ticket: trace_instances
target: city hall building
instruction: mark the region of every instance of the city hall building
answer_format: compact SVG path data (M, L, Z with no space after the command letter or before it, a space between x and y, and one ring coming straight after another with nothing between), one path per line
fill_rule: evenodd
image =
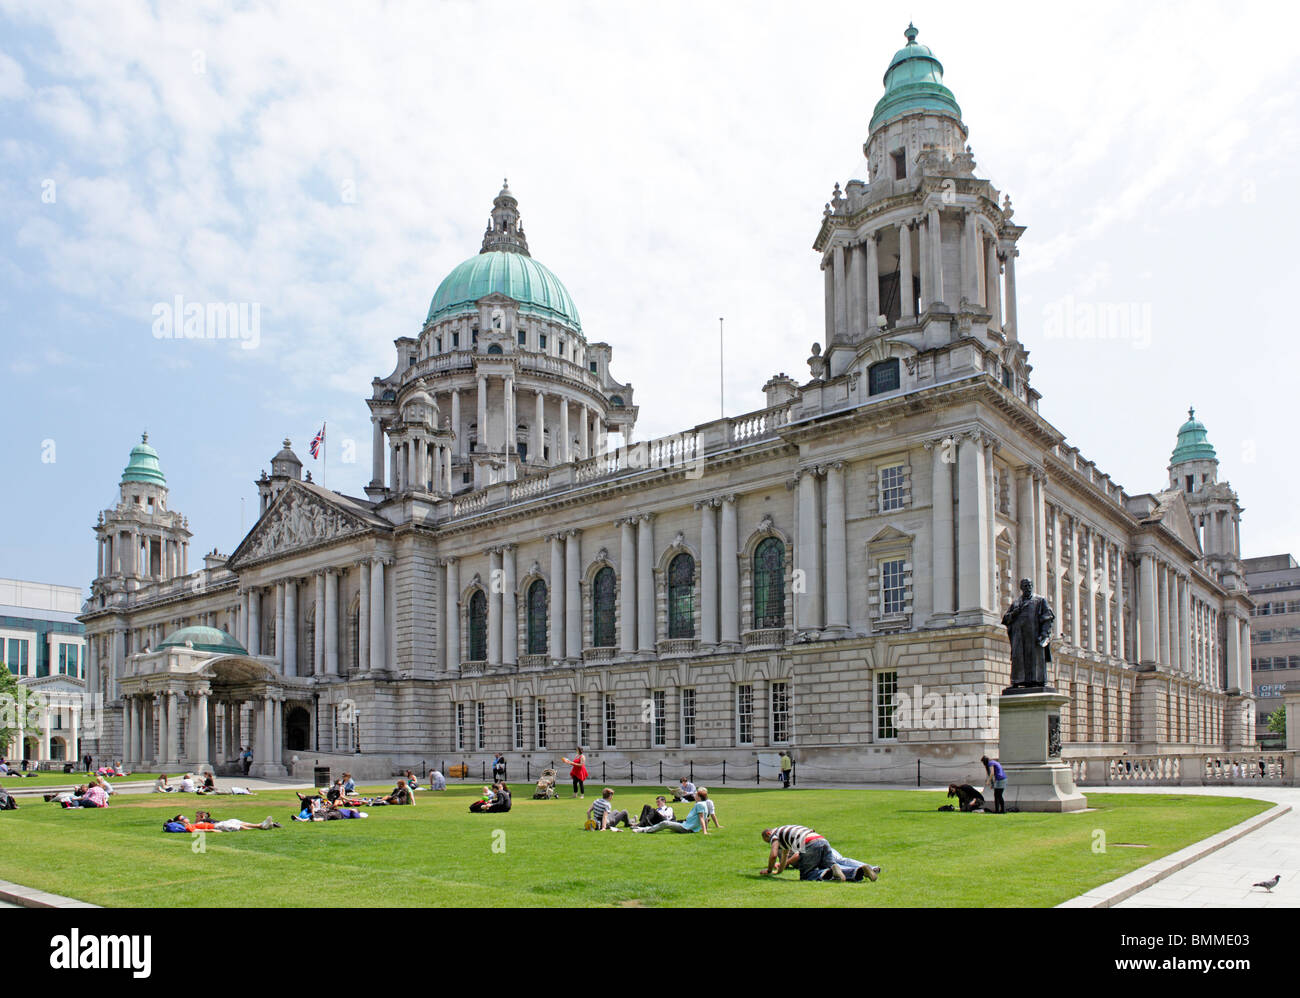
M1129 494L1042 417L1017 313L1015 265L1022 228L1005 196L977 173L965 123L937 59L911 29L888 67L864 148L868 179L837 185L813 239L825 283L825 333L800 377L772 375L763 408L636 443L634 389L617 378L612 346L590 336L561 280L531 255L515 195L505 186L495 199L480 251L444 278L417 333L397 338L394 370L371 383L372 473L364 497L338 494L310 481L287 440L258 481L261 517L229 556L213 552L191 566L187 519L171 507L158 456L145 440L132 450L116 502L97 522L98 572L82 616L89 640L89 682L107 704L100 755L119 754L134 768L225 766L251 744L258 774L329 762L375 778L402 767L506 753L515 775L583 747L613 774L632 764L731 765L744 774L789 746L807 777L882 780L971 778L981 753L997 751L996 695L1009 683L1008 642L999 619L1026 576L1057 612L1049 682L1071 695L1062 730L1068 756L1217 751L1253 745L1248 599L1239 558L1239 508L1201 423L1190 413L1163 471L1152 454L1152 492Z

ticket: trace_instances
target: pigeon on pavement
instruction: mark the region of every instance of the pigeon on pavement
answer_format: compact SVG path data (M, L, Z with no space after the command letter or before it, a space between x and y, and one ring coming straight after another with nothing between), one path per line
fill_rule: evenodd
M1272 888L1278 885L1280 878L1280 874L1275 876L1270 880L1256 883L1251 886L1256 887L1261 887L1271 893Z

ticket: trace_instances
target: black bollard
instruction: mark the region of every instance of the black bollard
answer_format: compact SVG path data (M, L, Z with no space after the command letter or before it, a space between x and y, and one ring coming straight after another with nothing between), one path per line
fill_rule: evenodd
M604 760L602 760L602 782L607 782L606 775L606 764Z
M721 781L724 786L726 782L726 762L725 757L722 763L722 774Z
M761 780L760 763L756 758L756 785L761 785Z

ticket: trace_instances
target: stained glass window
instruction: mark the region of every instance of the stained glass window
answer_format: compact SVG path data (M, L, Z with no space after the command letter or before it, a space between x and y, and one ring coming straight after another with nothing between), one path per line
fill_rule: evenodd
M612 568L607 566L600 569L596 574L593 585L593 647L612 647L616 644L615 633L615 574Z
M468 657L469 661L485 661L486 657L487 603L485 594L482 589L477 589L470 598L469 607L469 629L468 636L469 640Z
M547 650L548 598L547 584L542 580L536 580L529 586L527 600L527 653L531 655L545 654Z
M753 558L754 604L754 629L784 627L784 586L783 571L784 545L779 538L769 537L760 542L755 551Z
M692 555L683 553L676 556L670 563L668 573L668 638L694 638L694 582L695 564Z

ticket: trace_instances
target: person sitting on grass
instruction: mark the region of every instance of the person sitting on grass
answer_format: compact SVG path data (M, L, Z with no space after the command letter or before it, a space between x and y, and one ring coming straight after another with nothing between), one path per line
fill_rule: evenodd
M849 877L842 863L856 864L858 861L847 861L834 850L823 836L806 826L796 825L784 825L773 829L765 829L760 833L763 840L771 844L767 868L760 871L760 875L777 875L794 864L798 866L801 881L834 880L844 883ZM879 875L880 867L863 864L852 866L854 880L869 879L874 882Z
M636 824L640 826L647 826L657 824L665 820L675 820L675 815L665 796L660 794L656 799L654 805L644 805Z
M155 781L153 791L155 793L167 793L174 792L175 788L171 786L165 774L160 774Z
M79 794L75 790L72 799L63 802L63 808L85 807L104 808L108 806L108 793L100 784L91 784L78 788Z
M351 796L355 794L356 786L351 773L347 772L342 774L343 784L343 788L345 796Z
M512 796L504 781L498 781L490 787L485 787L485 796L471 805L470 810L475 813L502 813L510 811L512 806Z
M195 793L197 789L193 773L185 773L181 781L180 788L180 792L187 793Z
M101 776L97 776L93 782L96 785L103 789L107 795L111 796L116 792L108 780Z
M630 819L627 810L614 811L611 799L614 793L613 789L605 788L602 792L601 797L593 802L587 813L589 821L595 830L617 830L617 825L621 822L629 828L635 828L635 823Z
M685 818L680 822L673 820L665 820L647 827L637 826L632 828L634 832L641 832L652 833L668 830L681 833L693 833L698 832L708 835L707 823L708 813L706 790L695 790L694 794L696 801Z
M680 780L678 788L672 788L674 796L674 801L683 802L692 802L696 800L696 786L684 775Z
M195 792L209 794L217 792L214 776L212 772L208 771L203 773L202 784Z
M708 797L708 793L707 788L701 787L697 791L697 797L705 803L707 810L706 825L711 821L715 828L720 829L721 827L717 820L715 805L714 801Z
M406 783L406 779L399 779L393 792L384 798L385 803L391 805L414 805L414 796Z
M430 771L429 776L430 789L434 791L444 791L448 788L445 776L441 771L435 769Z
M969 812L980 810L984 807L985 801L983 795L972 786L967 784L959 785L950 783L947 794L948 798L957 797L960 811Z
M411 770L407 770L404 775L408 786L411 790L413 792L419 789L419 785L417 779Z
M482 813L488 811L497 797L493 786L482 786L482 791L479 799L473 802L469 807L470 813Z

